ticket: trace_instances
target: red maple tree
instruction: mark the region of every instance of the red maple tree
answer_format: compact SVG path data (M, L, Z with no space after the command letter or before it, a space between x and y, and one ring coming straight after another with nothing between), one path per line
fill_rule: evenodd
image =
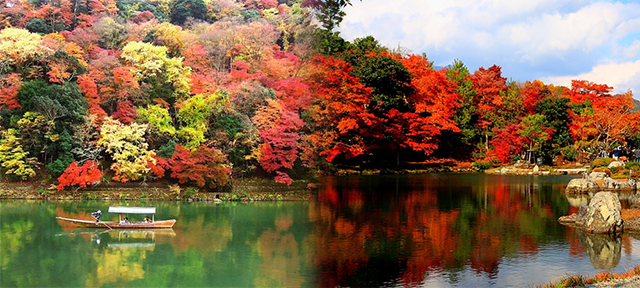
M172 158L169 162L171 171L171 177L178 179L179 183L184 184L190 181L195 182L198 187L208 187L212 189L225 186L229 180L231 169L225 165L226 157L220 150L214 148L210 148L204 145L199 146L195 151L191 152L180 145L176 145L176 149Z
M19 73L13 73L5 76L0 77L0 109L4 108L9 109L20 109L21 107L17 97L18 92L22 83L21 77Z
M95 160L87 160L80 166L78 166L77 161L72 162L62 174L62 175L57 178L59 183L56 187L57 190L63 190L65 187L78 185L78 188L84 188L88 185L92 185L100 181L103 175L97 164Z

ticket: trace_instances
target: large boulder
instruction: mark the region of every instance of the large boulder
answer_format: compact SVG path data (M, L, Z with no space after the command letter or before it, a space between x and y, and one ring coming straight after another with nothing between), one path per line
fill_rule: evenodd
M586 179L576 178L577 179L572 179L568 184L565 190L566 193L584 193L600 191L600 187L597 184Z
M628 179L626 182L622 182L615 180L611 178L607 178L603 184L602 185L602 190L611 191L635 191L637 188L636 181L632 179Z
M607 173L603 172L591 172L588 179L591 181L607 180L605 179L608 177Z
M589 232L596 233L609 233L622 232L623 228L623 221L621 215L621 205L617 195L610 192L598 192L591 200L588 206L581 206L575 218L575 225Z

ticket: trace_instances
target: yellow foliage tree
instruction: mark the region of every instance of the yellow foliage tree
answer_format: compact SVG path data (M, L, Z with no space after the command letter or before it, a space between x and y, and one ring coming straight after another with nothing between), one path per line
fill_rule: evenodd
M122 182L133 181L143 179L149 174L150 170L147 166L149 162L155 163L153 152L149 151L144 135L148 126L144 124L131 123L130 125L125 125L110 117L106 117L103 123L100 131L101 137L98 141L98 145L106 148L106 152L110 153L114 162L110 167L115 173L113 180Z
M24 75L31 67L30 67L33 62L39 60L44 57L52 54L52 50L42 45L42 37L35 33L31 33L25 29L7 28L0 32L0 61L6 61L12 66L14 66L16 71Z
M146 43L133 41L128 43L123 49L121 56L126 62L134 67L133 75L138 81L149 83L157 82L171 85L174 90L172 96L177 99L182 99L186 97L190 94L189 77L191 73L191 68L182 66L182 58L171 58L167 56L167 48Z

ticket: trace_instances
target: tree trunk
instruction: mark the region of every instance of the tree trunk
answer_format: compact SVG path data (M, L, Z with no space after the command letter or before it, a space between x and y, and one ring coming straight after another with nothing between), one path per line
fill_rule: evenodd
M488 134L485 134L485 151L487 152L489 151L488 142Z

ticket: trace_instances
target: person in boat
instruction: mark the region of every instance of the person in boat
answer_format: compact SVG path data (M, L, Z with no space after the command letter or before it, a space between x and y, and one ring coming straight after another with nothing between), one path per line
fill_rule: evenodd
M147 216L145 216L144 221L146 223L151 223L151 219Z
M130 223L128 217L125 217L124 219L120 221L120 224L128 224Z
M96 222L99 222L102 215L101 210L97 210L96 212L91 213L91 214L96 220Z

